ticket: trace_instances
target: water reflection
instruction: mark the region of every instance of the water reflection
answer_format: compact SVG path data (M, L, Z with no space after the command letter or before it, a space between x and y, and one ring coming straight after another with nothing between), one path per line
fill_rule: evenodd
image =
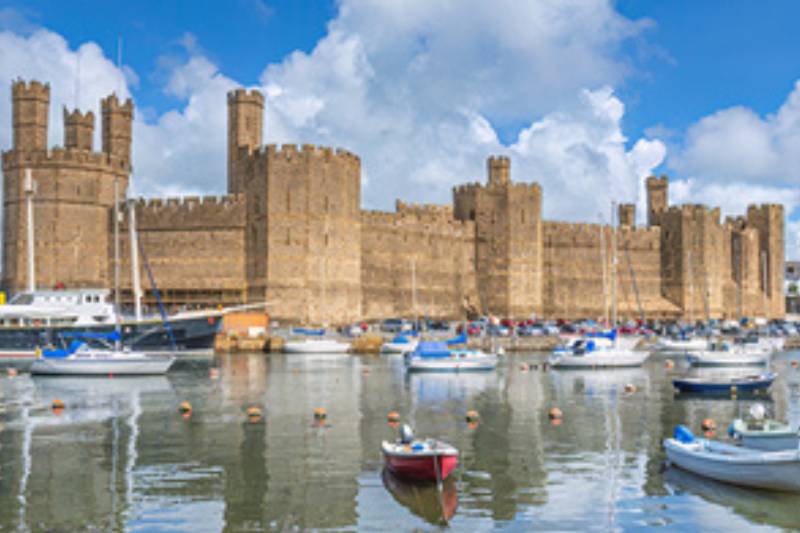
M392 474L389 470L384 468L381 475L384 485L398 503L415 515L434 525L447 525L455 514L458 504L458 492L455 480L452 476L443 482L441 492L435 483L409 483Z
M210 373L208 364L192 363L165 378L109 379L0 377L0 530L152 530L233 531L299 529L423 529L447 523L456 530L513 529L607 530L643 528L656 525L695 529L793 527L791 511L800 507L800 496L768 497L714 483L692 483L662 472L662 441L679 422L698 430L703 418L715 418L721 429L753 403L747 399L675 398L670 380L687 369L668 370L658 361L637 369L588 371L522 370L520 362L539 362L538 356L509 356L496 372L473 374L407 374L394 357L225 355L212 362L219 372ZM423 435L431 435L455 445L461 452L461 466L439 495L433 487L408 486L382 474L381 440L395 438L395 430L386 425L386 413L396 410ZM771 389L771 408L776 417L800 423L800 373L781 360L772 364L780 375ZM565 413L561 425L551 425L546 412L555 405ZM261 420L252 424L244 411L253 404L263 409ZM329 416L323 425L314 424L313 409L324 406ZM480 412L480 424L470 427L464 418L467 409ZM192 415L182 419L176 408L182 400L192 403ZM62 399L67 407L58 414L49 407L53 399Z

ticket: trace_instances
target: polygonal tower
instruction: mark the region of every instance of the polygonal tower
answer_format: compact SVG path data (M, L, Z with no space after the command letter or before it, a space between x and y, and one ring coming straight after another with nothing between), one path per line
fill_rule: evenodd
M241 154L249 154L258 149L262 143L262 136L264 105L264 99L262 94L255 90L247 91L243 89L228 92L228 194L237 194L242 192L243 186L237 161Z
M652 176L646 179L648 217L647 222L649 226L657 226L661 224L661 217L668 207L668 178L665 176L658 177Z
M454 215L457 220L474 220L476 225L476 267L478 294L483 312L503 316L522 318L542 312L542 234L541 211L542 194L539 184L512 183L510 177L510 159L504 156L496 156L487 159L487 184L483 186L476 184L461 186L454 189Z
M92 152L93 113L64 112L64 148L47 148L47 122L49 98L49 86L38 82L15 81L12 86L14 141L12 149L2 154L3 179L3 288L12 292L24 290L28 284L27 228L25 175L29 169L34 183L33 206L35 263L34 268L36 287L47 288L61 284L71 287L110 287L111 209L115 201L115 182L118 193L116 200L124 199L130 168L130 132L133 108L130 100L121 106L114 95L103 101L103 153Z

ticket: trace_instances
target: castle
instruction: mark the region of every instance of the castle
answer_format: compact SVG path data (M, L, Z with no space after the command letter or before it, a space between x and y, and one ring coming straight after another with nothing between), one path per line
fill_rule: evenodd
M542 218L543 191L538 184L512 182L509 157L489 157L486 182L454 187L452 206L396 204L395 212L363 211L360 204L360 157L344 150L306 145L262 146L264 98L258 91L235 90L228 95L228 194L222 197L126 200L131 161L133 104L112 95L102 100L102 151L93 151L94 114L64 110L64 148L47 148L49 85L18 80L12 85L13 147L2 154L4 181L3 288L12 292L24 290L27 282L24 173L29 168L37 185L34 202L35 222L36 277L39 287L111 287L114 273L113 206L119 201L122 210L135 209L139 239L165 302L170 305L221 305L268 301L271 316L283 321L313 324L402 316L462 318L469 312L513 317L594 318L607 315L615 292L621 318L783 317L784 215L782 204L750 206L744 216L721 220L719 209L698 205L669 206L667 178L647 178L647 226L636 226L634 204L619 205L619 227L547 221ZM121 234L121 297L132 301L128 233L123 226ZM147 290L144 301L153 303L153 290Z

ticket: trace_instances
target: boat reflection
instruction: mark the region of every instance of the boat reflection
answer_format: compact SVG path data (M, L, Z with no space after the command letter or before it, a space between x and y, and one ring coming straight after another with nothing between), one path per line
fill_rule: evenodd
M633 385L638 389L645 389L649 384L649 374L641 367L634 368L604 369L585 370L581 369L566 369L549 372L553 384L558 393L570 395L581 392L584 396L605 395L609 394L613 395L625 393L626 386Z
M415 406L440 407L454 403L463 403L472 397L490 389L497 389L501 379L496 371L491 372L451 373L410 373L406 375L406 382L409 388Z
M435 483L413 483L402 480L391 473L388 469L384 468L382 472L382 478L385 487L397 502L408 509L415 515L434 525L447 525L455 514L458 504L458 493L455 479L451 476L443 482L441 493Z
M743 488L711 480L677 468L668 468L664 474L664 479L667 489L676 495L686 492L696 495L708 502L724 506L752 522L788 529L796 529L800 523L800 515L797 510L800 505L800 496L794 494Z

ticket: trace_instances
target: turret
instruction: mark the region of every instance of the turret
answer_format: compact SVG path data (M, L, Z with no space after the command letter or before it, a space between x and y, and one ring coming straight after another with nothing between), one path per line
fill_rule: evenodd
M115 93L101 101L102 113L102 151L121 159L128 165L130 165L133 110L133 105L131 99L127 99L124 103L120 103Z
M50 93L50 86L37 81L26 82L22 80L18 80L12 83L13 146L14 150L26 152L35 151L43 151L47 149L48 120L48 113Z
M635 204L625 203L627 204L620 204L618 208L618 221L620 227L624 227L633 228L635 225Z
M93 112L82 113L77 109L70 113L65 106L63 110L64 124L64 147L90 151L93 149L94 117Z
M648 226L657 226L661 225L661 220L663 213L667 210L668 204L668 180L667 176L656 177L652 176L646 179L648 215Z
M487 173L489 185L502 185L510 183L510 159L506 156L492 156L487 159Z
M228 93L228 193L242 193L242 179L237 170L237 160L241 148L245 148L248 153L255 151L262 144L262 137L264 102L264 97L258 90L247 91L241 88Z

